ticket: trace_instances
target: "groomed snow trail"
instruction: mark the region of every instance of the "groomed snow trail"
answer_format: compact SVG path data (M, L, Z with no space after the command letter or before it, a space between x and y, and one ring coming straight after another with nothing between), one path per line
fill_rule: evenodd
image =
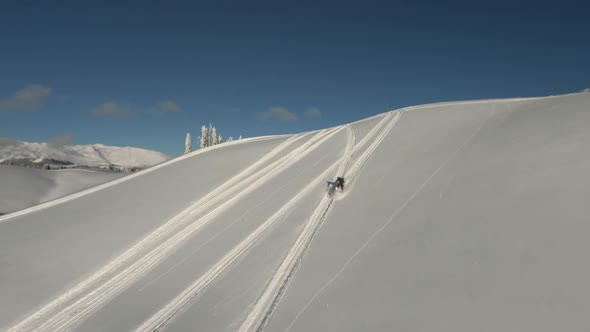
M12 327L9 331L51 331L71 329L81 322L85 317L129 286L140 277L169 255L187 239L218 215L252 191L268 181L318 147L344 127L337 127L320 131L309 141L273 163L231 187L241 191L225 202L207 214L164 241L167 235L179 228L173 226L200 206L199 202L209 205L207 201L201 200L161 227L124 254L93 275L33 314L16 326ZM131 258L147 250L154 244L158 245L142 257L131 261L123 271L106 280L101 280L123 266ZM218 191L219 195L228 196L234 191L222 192ZM224 183L231 185L231 180ZM275 156L281 150L276 150ZM76 302L68 304L71 300ZM85 290L89 292L84 295ZM252 179L257 180L252 183Z
M160 329L192 299L205 289L209 284L253 245L275 224L287 216L292 209L327 177L337 166L342 167L350 157L350 152L354 144L354 134L348 125L347 127L347 146L345 155L314 179L301 191L284 205L268 219L264 223L259 226L229 252L220 260L210 268L190 286L149 319L137 328L136 332L156 331Z
M238 330L242 332L259 331L263 329L280 299L303 257L305 251L309 246L331 207L333 202L333 197L326 192L323 197L292 247L291 248L264 291ZM358 150L364 146L387 121L389 121L384 128L369 147L357 160L352 166L348 181L352 182L358 172L397 122L401 116L401 112L395 112L387 115L365 137L358 145L350 144L340 162L340 168L337 174L341 175L352 156L353 152Z

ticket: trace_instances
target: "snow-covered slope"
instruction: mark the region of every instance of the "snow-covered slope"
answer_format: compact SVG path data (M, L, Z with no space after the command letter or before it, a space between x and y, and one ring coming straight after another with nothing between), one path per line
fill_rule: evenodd
M46 160L50 160L70 163L78 166L99 167L111 165L115 165L123 167L145 167L154 165L160 163L170 158L160 152L131 147L124 147L106 146L101 144L83 145L60 145L58 146L46 143L25 142L12 139L4 138L0 140L0 163L11 160L30 160L34 162L40 163Z
M60 170L45 170L11 166L4 165L0 165L0 209L0 215L26 208L58 198L67 195L122 177L126 173L112 172L104 172L85 170L68 169Z
M74 330L142 331L165 330L246 331L364 331L585 331L590 324L589 266L583 262L590 247L588 215L590 148L590 94L576 94L546 98L495 100L424 105L390 112L348 125L298 135L247 139L195 152L101 186L0 219L0 325L9 331L49 331ZM347 179L344 192L333 197L326 194L324 183L340 175Z

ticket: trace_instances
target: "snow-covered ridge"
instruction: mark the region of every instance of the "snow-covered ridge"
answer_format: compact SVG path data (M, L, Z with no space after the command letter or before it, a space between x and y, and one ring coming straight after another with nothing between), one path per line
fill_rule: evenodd
M107 167L110 165L139 168L151 166L160 163L170 158L165 154L155 151L132 147L124 147L108 146L100 144L82 145L53 145L49 143L26 142L7 138L0 138L0 163L19 162L29 162L34 168L35 164L57 164L74 166L97 167Z

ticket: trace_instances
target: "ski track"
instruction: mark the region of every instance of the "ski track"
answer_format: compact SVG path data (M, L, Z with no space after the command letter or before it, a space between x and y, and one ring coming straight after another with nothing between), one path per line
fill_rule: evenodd
M239 332L259 331L263 330L271 315L285 291L289 282L303 258L303 256L323 222L333 203L333 197L326 192L323 197L292 247L275 273L272 277L269 283L239 328ZM340 175L352 157L353 152L357 151L365 145L387 121L389 121L370 146L357 160L352 166L353 172L349 181L353 181L358 171L370 157L400 118L401 112L387 114L365 137L358 145L354 146L354 138L349 135L349 144L340 164L340 168L337 174Z
M29 326L26 330L47 331L65 330L71 329L81 322L85 317L125 289L169 255L187 239L213 219L252 191L259 187L314 150L344 128L341 126L321 131L310 140L300 147L294 150L278 162L269 173L261 171L263 175L253 183L250 184L240 192L205 215L161 243L142 257L132 262L124 270L97 287L64 309L44 320L40 326Z
M137 328L136 332L155 331L160 329L188 303L203 290L219 275L254 244L276 223L286 217L295 205L304 198L324 179L338 166L342 164L349 155L345 155L321 174L310 182L306 187L284 205L268 219L258 227L214 265L207 270L202 276L175 298L167 305ZM355 137L348 132L347 136L349 140L349 146L355 143L351 140Z
M389 219L370 236L348 259L332 278L327 281L311 298L298 313L285 330L285 332L290 331L293 326L301 316L309 307L321 293L323 293L350 265L355 258L393 221L417 195L419 195L422 191L439 172L478 134L487 122L495 113L495 107L489 116L485 119L481 125L477 127L471 135L436 168L430 175L410 197L391 215Z

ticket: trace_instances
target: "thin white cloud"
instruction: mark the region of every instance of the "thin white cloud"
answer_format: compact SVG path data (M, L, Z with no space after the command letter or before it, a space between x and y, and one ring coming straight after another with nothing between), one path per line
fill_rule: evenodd
M158 110L164 112L168 112L177 113L181 112L181 107L173 101L172 100L168 100L163 102L158 106Z
M5 111L32 111L41 107L43 103L51 94L51 89L38 84L32 84L18 91L11 97L6 99L0 100L0 110Z
M289 121L297 121L298 117L294 114L290 112L287 108L283 107L272 107L265 111L261 113L260 114L260 118L263 120L268 120Z
M90 115L101 117L107 117L120 118L125 117L130 115L130 108L127 106L119 103L113 102L107 102L102 104L90 111Z
M319 109L315 108L311 108L304 112L304 116L308 118L317 118L321 117L321 113Z

